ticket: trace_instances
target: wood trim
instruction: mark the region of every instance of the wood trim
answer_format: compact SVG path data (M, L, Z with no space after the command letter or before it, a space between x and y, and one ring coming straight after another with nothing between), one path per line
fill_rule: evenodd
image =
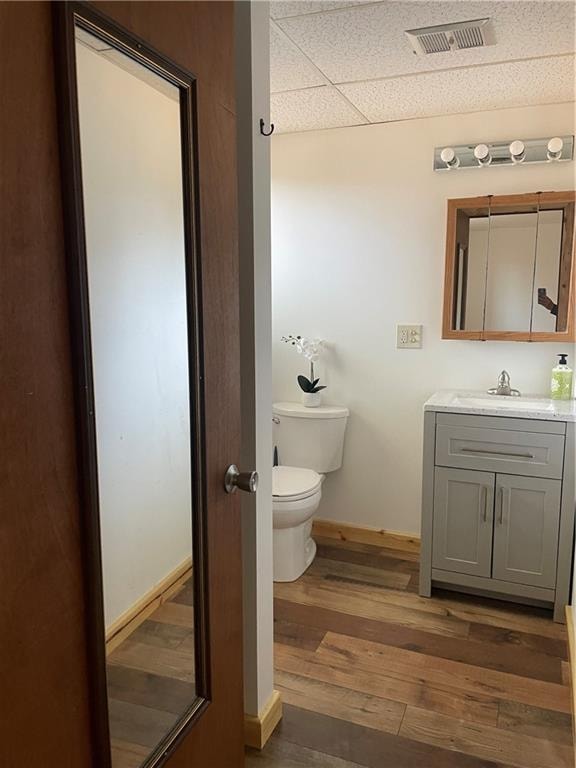
M116 648L131 634L159 607L176 593L192 575L192 558L188 557L122 614L106 629L106 655L110 654Z
M412 534L384 530L327 520L313 520L312 534L321 537L372 545L418 554L420 553L420 538Z
M273 690L272 694L261 712L256 716L245 715L244 723L245 745L262 750L282 717L282 701L281 696L278 690Z
M505 208L509 207L537 205L544 206L568 203L576 201L576 191L572 190L564 190L560 191L553 191L504 195L497 195L491 196L491 208ZM487 207L489 195L461 198L452 198L448 200L449 205L451 202L457 208L473 209Z
M566 623L568 642L568 660L570 672L570 681L572 697L572 717L573 725L572 729L575 763L576 766L576 682L575 678L576 670L576 643L575 622L576 618L573 607L568 604L565 608Z
M466 331L464 330L460 331L450 328L445 328L442 333L442 339L453 339L464 340L483 341L483 335L481 331Z
M449 199L447 203L447 223L442 327L442 339L489 341L564 342L573 343L576 339L576 277L574 237L573 224L571 233L567 232L573 219L573 211L576 198L576 192L572 190L564 191ZM458 212L465 209L470 216L486 209L490 202L491 209L499 213L512 212L522 207L548 209L561 206L568 212L563 240L561 267L563 279L559 279L559 293L566 297L565 310L559 313L558 321L565 325L565 330L556 332L476 331L454 329L452 323L455 297L454 281L456 265L457 228Z

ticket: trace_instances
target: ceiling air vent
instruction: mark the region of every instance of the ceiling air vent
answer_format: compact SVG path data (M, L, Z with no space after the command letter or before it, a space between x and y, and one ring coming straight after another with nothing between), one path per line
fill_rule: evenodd
M495 36L492 22L490 18L472 20L415 29L405 31L415 54L422 55L484 47L495 43Z

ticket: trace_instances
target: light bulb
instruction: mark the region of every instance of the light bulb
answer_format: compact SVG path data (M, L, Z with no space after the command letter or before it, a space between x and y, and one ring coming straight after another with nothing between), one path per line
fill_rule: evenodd
M450 169L459 167L460 163L459 159L456 155L455 151L451 147L447 147L442 150L440 155L441 159L446 165Z
M524 161L525 157L525 147L524 142L519 140L515 140L510 144L509 149L511 157L513 163L520 163Z
M478 162L479 166L485 166L489 165L492 161L492 157L489 150L488 146L485 144L478 144L474 150L474 156Z
M549 161L553 161L561 159L564 144L563 139L559 137L554 137L549 140L547 147L547 156Z

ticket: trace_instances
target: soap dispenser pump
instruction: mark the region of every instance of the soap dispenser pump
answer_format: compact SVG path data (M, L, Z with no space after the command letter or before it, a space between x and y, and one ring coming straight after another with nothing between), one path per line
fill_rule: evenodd
M559 400L570 400L572 396L573 373L572 369L568 366L567 359L567 354L559 354L559 363L552 369L551 390L551 398Z

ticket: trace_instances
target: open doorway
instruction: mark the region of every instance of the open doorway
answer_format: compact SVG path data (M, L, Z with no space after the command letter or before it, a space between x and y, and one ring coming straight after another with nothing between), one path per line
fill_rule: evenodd
M574 321L559 325L551 306L563 301L563 313L573 315L574 296L560 300L563 268L573 276L574 5L570 3L520 2L271 2L270 7L271 73L272 313L274 469L273 473L275 685L283 701L283 720L262 752L248 751L248 766L394 766L567 768L573 764L572 709L565 610L570 601L573 531L574 401L551 399L550 380L559 352L574 362ZM475 328L455 327L453 319L465 296L452 267L475 247L471 233L486 225L478 274ZM450 218L448 200L471 212L466 238Z

